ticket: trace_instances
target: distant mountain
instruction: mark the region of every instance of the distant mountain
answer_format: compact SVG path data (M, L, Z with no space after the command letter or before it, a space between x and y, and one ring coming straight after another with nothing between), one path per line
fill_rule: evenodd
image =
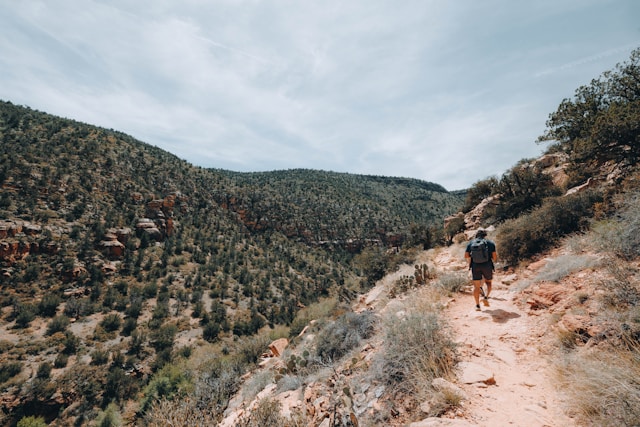
M154 372L188 353L196 343L220 343L227 351L239 337L249 336L266 326L291 325L300 308L325 298L348 299L393 265L398 250L429 246L440 240L443 218L461 208L463 196L448 192L439 185L413 179L358 175L308 170L243 173L196 167L167 152L119 132L57 117L7 102L0 102L0 292L1 318L0 395L8 422L24 415L42 415L49 423L57 417L80 420L98 401L124 403L142 391Z

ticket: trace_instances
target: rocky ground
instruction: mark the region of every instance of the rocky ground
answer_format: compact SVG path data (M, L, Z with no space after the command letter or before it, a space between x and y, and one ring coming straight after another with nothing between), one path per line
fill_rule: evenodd
M314 426L349 425L367 426L372 425L420 427L435 426L509 426L536 427L577 426L576 421L568 415L565 397L555 386L551 357L557 341L554 331L558 323L558 315L551 310L539 308L543 302L556 305L573 290L566 287L559 290L557 283L546 287L544 283L531 286L529 280L546 263L547 258L518 271L500 271L496 275L489 305L476 312L470 284L461 291L443 300L443 315L451 328L458 348L457 380L446 385L462 396L461 403L438 418L425 416L421 421L419 411L404 407L402 401L392 401L384 388L368 382L366 375L358 374L385 345L379 335L365 343L355 358L360 362L347 367L354 359L327 372L325 377L319 376L310 380L300 389L278 393L275 384L267 385L252 402L238 398L233 400L221 425L231 426L261 398L270 397L281 401L283 414L301 411L312 414ZM381 315L400 312L404 305L429 291L425 287L394 298L389 295L394 282L403 275L412 275L414 266L404 266L398 271L386 277L354 304L354 311L371 310ZM463 256L464 242L449 247L423 252L416 263L426 263L440 272L466 272L466 265ZM284 354L265 361L262 369L273 369L293 350L281 348L275 351ZM366 420L376 411L393 413L382 424ZM331 424L340 415L332 411L338 401L341 407L347 406L348 410L342 417L342 424ZM351 391L349 397L341 394L345 384Z
M460 356L458 381L467 398L462 403L463 417L468 426L526 426L531 427L574 426L574 420L565 414L566 407L563 396L554 386L553 373L549 359L550 354L548 322L544 313L530 312L527 296L518 290L520 282L533 272L529 270L516 274L497 274L489 300L490 307L482 306L481 312L475 310L470 287L450 301L444 313L451 323L459 349ZM440 265L457 265L460 261L449 252L441 253L437 260Z

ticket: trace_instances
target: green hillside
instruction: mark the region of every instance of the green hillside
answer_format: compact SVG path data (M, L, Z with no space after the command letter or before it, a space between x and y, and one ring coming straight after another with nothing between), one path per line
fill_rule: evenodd
M426 247L438 242L443 217L460 208L462 195L447 192L439 185L412 179L354 175L310 170L242 173L196 167L169 153L121 133L65 119L6 102L0 102L0 301L1 305L0 382L6 424L26 415L42 416L49 422L60 418L81 423L96 408L141 400L154 374L188 356L197 346L212 345L222 354L241 354L237 377L243 364L255 362L264 345L246 355L243 338L282 324L299 329L296 313L302 308L323 299L348 300L408 254L413 246ZM391 252L386 250L390 245L403 250Z

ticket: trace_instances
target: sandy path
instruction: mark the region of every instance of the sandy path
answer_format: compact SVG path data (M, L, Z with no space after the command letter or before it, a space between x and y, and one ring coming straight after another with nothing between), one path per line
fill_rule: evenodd
M541 318L529 315L516 305L518 294L502 284L498 275L494 280L493 290L490 299L490 307L483 307L481 312L476 311L470 287L466 292L458 294L449 304L445 312L455 334L455 340L459 343L460 363L460 385L470 398L463 402L464 416L471 424L481 426L524 426L528 427L547 426L560 427L577 425L563 411L565 406L558 391L554 388L552 375L547 357L541 353L541 327ZM457 262L449 258L449 265Z

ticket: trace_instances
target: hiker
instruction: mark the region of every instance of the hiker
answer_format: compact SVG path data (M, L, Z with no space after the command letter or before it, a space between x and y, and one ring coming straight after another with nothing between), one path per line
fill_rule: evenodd
M495 268L494 264L497 260L497 255L495 243L493 241L486 239L487 231L481 228L476 233L476 237L466 246L465 257L469 262L469 267L472 272L473 290L473 294L476 305L476 310L480 310L480 294L482 291L483 297L483 302L485 306L489 306L488 298L492 288L492 282L493 272ZM482 279L487 285L486 294L482 289Z

